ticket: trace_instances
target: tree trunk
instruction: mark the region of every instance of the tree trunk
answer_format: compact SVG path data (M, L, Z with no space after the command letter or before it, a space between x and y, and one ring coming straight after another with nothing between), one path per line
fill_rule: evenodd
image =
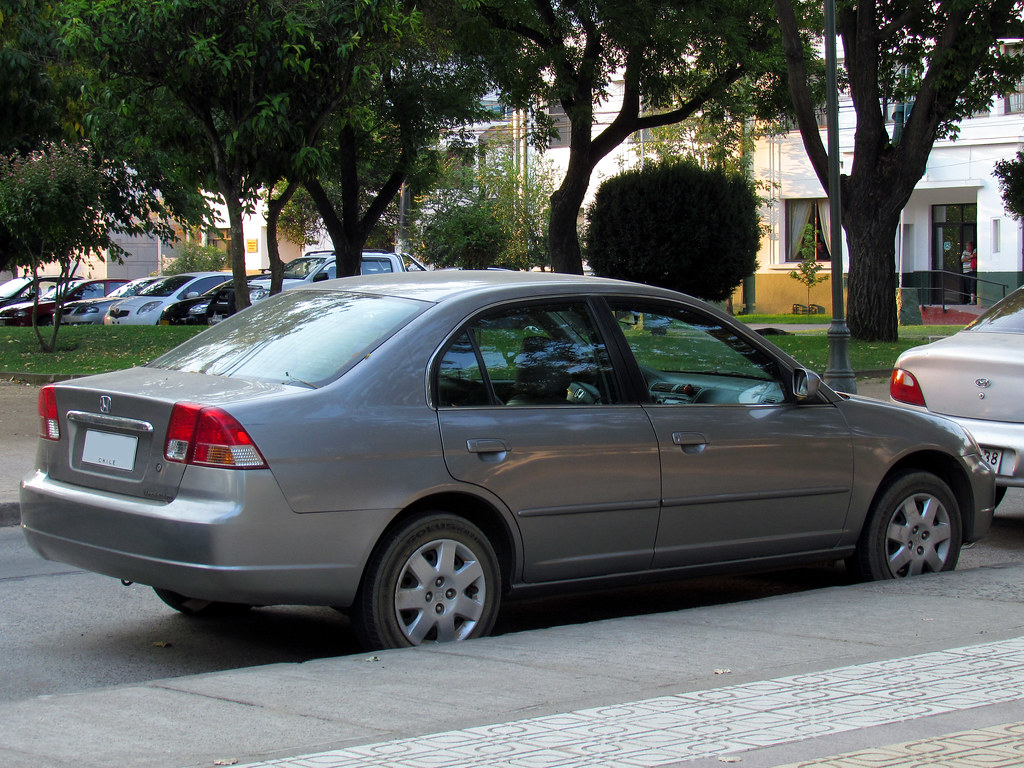
M236 311L241 311L250 305L247 277L245 263L245 251L243 221L243 207L240 197L240 193L236 192L230 195L225 195L225 201L228 214L230 233L229 252L235 300Z
M270 290L271 295L281 292L283 283L284 265L280 257L277 236L277 228L280 215L283 209L291 199L298 187L297 183L289 183L281 194L275 198L268 194L267 207L267 238L268 256L271 279Z
M549 221L549 246L552 271L571 274L583 274L582 255L577 228L579 212L585 196L586 184L582 184L582 189L578 189L579 184L572 181L567 174L561 187L551 195L551 205Z
M897 282L896 278L895 245L901 206L887 205L888 211L883 214L876 206L864 201L850 200L848 205L844 199L844 224L850 256L848 279L848 324L852 338L865 341L894 342L898 340L898 317L896 299ZM850 185L843 188L845 194Z

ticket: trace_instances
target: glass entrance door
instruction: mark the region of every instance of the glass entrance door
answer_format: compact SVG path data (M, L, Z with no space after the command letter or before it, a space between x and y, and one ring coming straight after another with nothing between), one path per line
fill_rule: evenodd
M937 205L932 207L933 233L932 255L931 304L966 304L971 293L960 259L967 242L977 243L977 206L974 202L965 204Z

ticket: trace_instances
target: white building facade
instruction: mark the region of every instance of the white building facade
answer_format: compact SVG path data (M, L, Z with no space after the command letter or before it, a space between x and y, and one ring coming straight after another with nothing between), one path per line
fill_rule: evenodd
M957 138L937 141L929 157L927 169L904 210L896 242L896 271L901 275L899 282L919 304L965 304L970 291L963 276L960 257L967 243L975 244L978 255L979 292L982 304L989 305L1024 282L1024 238L1021 226L1005 209L994 167L998 161L1012 159L1024 145L1024 101L1019 93L994 100L990 110L962 121ZM829 242L828 202L807 157L798 130L758 142L753 169L756 179L766 183L768 204L762 212L770 234L763 240L753 297L747 294L748 311L776 313L792 311L792 304L803 301L807 290L788 275L801 260L799 249L801 235L808 222ZM850 168L856 116L848 99L840 102L839 140L843 170ZM828 282L814 288L813 299L830 311L830 288ZM845 237L843 238L844 266L848 266Z

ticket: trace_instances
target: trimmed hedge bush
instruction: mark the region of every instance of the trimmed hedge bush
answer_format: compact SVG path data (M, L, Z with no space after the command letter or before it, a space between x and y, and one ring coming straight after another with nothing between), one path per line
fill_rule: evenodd
M675 162L627 172L603 182L588 213L587 260L595 274L665 287L712 301L726 300L742 280L756 271L761 228L758 213L759 201L750 183L742 177L703 169L690 164Z

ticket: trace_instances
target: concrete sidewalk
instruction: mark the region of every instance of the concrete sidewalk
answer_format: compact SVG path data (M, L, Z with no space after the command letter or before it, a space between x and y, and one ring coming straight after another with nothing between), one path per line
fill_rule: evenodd
M6 768L91 767L175 768L252 763L283 768L396 768L512 766L527 768L591 768L595 766L708 766L739 762L751 768L792 764L842 766L1021 765L1024 734L1024 566L986 567L901 581L838 587L753 601L535 631L455 644L260 667L15 702L0 706L0 764Z

